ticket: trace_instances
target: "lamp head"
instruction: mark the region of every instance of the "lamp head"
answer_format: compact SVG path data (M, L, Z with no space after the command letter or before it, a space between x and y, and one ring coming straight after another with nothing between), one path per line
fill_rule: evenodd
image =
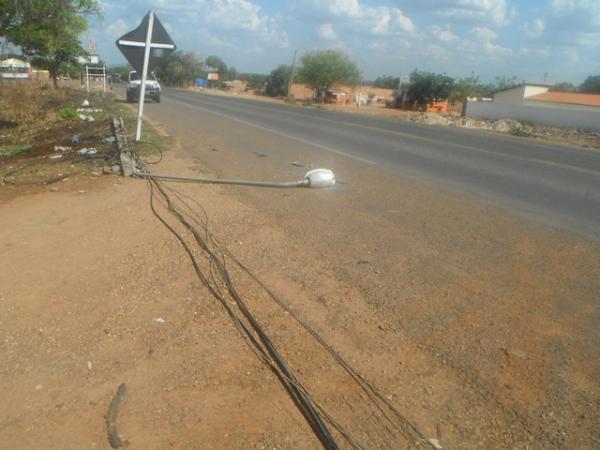
M314 169L306 173L304 180L307 187L314 188L319 188L330 187L335 185L335 176L333 172L328 169L321 168L317 169Z

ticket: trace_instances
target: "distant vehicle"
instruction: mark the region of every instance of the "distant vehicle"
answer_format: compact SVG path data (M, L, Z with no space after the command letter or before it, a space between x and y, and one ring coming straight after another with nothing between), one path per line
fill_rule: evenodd
M159 104L161 100L161 87L153 71L147 76L145 87L145 97L153 100ZM130 71L126 93L127 102L133 102L139 99L140 92L141 80L136 71Z

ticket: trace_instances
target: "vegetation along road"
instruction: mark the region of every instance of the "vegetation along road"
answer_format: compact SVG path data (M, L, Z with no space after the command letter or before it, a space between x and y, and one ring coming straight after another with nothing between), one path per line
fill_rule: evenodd
M426 126L410 122L348 114L226 97L167 90L164 95L168 101L180 106L187 116L209 112L231 120L266 129L272 132L326 150L335 151L400 174L421 178L488 199L551 225L573 229L596 238L600 237L600 152L588 150L549 145L514 137L470 130Z

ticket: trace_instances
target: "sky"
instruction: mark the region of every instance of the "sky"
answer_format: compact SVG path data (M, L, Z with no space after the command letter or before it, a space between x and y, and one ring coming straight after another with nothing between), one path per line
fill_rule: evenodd
M114 43L117 38L136 27L148 10L153 10L168 31L180 50L197 52L202 58L216 54L240 72L268 73L280 64L291 64L296 49L300 58L307 51L332 48L343 50L358 64L365 80L373 80L381 74L406 77L415 69L444 73L454 77L477 75L485 82L492 82L496 76L515 76L521 81L552 84L564 81L580 84L588 75L600 74L600 0L300 0L287 2L263 0L99 0L103 18L92 22L91 36L102 59L110 65L126 63Z

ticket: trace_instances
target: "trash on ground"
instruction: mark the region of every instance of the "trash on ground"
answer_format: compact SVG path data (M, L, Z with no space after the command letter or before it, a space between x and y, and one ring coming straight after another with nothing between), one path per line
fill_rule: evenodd
M73 135L71 139L71 143L74 145L79 145L80 143L80 139L78 135Z
M58 155L54 155L48 156L48 159L59 159L63 157L63 154L56 154Z
M106 137L105 140L108 143L114 143L116 140L117 139L113 136L108 136L110 137Z
M95 122L95 119L90 115L87 116L87 121L90 122Z
M90 113L94 112L94 113L98 112L102 112L104 110L101 108L77 108L77 111L80 112Z
M161 317L157 317L159 318L155 318L154 317L153 322L160 323L165 323L165 320Z
M294 161L291 163L293 166L300 167L304 167L306 166L298 161Z
M97 149L93 147L87 148L88 147L81 148L83 149L78 150L78 153L82 155L93 155L98 153Z
M84 114L79 114L79 118L82 120L86 121L88 118L88 116Z
M64 152L68 152L72 151L72 148L67 146L56 146L55 144L54 151Z
M438 450L442 450L442 447L438 439L433 438L429 438L428 441L428 442L434 449Z
M88 100L86 99L84 99L81 105L83 107L88 107L90 104Z

